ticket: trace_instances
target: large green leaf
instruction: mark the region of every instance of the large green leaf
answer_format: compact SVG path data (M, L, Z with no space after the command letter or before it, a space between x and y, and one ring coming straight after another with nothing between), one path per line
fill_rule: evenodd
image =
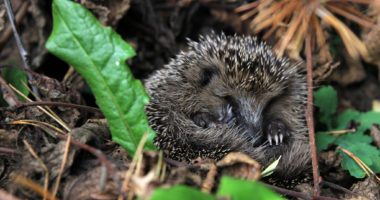
M149 99L140 81L135 79L130 70L125 63L126 59L131 57L135 54L133 49L119 35L109 28L103 27L91 13L79 4L68 0L53 0L53 30L47 42L46 47L49 51L73 66L84 78L90 87L96 99L98 105L106 117L110 127L113 139L115 141L127 149L130 153L134 153L141 137L145 132L149 134L146 148L150 149L154 148L153 143L154 131L149 127L146 116L144 112L144 106L148 103Z
M221 181L217 194L219 196L227 197L227 198L235 200L248 200L252 199L269 200L281 200L285 199L279 196L279 195L257 182L235 179L230 177L224 176Z
M155 190L150 198L150 200L214 200L215 198L209 194L203 193L196 189L189 187L181 185L179 185L169 188L160 188Z

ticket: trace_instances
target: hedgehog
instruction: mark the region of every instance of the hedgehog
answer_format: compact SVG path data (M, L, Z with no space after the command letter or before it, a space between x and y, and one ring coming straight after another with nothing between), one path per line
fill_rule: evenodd
M309 168L310 164L310 155L304 112L306 103L307 87L303 62L293 63L288 59L277 57L270 47L253 36L228 36L223 33L217 34L213 33L199 37L198 42L188 39L188 49L181 52L166 65L156 71L145 80L144 84L151 98L149 103L145 108L150 126L158 133L153 142L159 149L163 150L166 156L172 159L190 162L197 157L218 160L230 152L240 152L245 153L265 166L282 156L275 172L278 177L289 178L297 176Z

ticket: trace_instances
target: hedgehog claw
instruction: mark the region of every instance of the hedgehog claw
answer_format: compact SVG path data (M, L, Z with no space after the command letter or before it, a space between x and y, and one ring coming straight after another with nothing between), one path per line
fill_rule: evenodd
M265 130L266 133L268 138L269 143L271 146L273 142L276 145L281 145L283 142L286 136L289 134L288 129L283 121L279 120L272 120L267 126Z
M275 144L278 145L279 143L279 136L277 134L274 136L275 142Z
M270 146L272 146L272 139L271 135L268 135L268 141Z

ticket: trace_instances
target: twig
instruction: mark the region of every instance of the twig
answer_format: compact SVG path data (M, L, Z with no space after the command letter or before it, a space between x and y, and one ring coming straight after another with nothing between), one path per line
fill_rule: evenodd
M281 194L290 196L298 198L303 198L301 199L309 200L313 199L312 197L304 193L300 192L298 192L275 186L264 183L261 184L263 184L267 187L270 188L275 191ZM315 198L319 200L340 200L335 198L329 197L319 196Z
M72 144L83 150L87 151L95 156L100 162L103 166L105 166L110 173L111 174L113 174L114 170L114 169L113 165L109 162L106 156L99 150L86 144L84 144L75 140L75 139L72 138L69 140L71 144ZM62 140L66 140L66 142L68 138L67 133L63 133L59 131L44 123L41 123L36 127L43 128L43 126L46 128L50 128L57 133L54 135L58 138ZM29 123L29 125L37 126L36 125L35 123ZM8 124L22 124L20 123L14 123L12 122ZM25 124L27 123L22 123Z
M120 200L124 199L123 198L123 193L127 193L129 186L130 188L129 183L131 178L136 169L136 166L139 158L140 156L142 160L143 153L143 149L147 139L147 133L144 133L139 143L134 156L128 170L125 172L124 176L124 180L122 184L121 191L121 192L117 199ZM130 190L130 194L128 194L128 199L132 198L133 192L132 194Z
M215 179L217 175L217 167L215 163L211 163L210 168L205 179L202 184L201 189L201 191L206 193L210 193L215 184Z
M55 184L53 188L53 196L57 196L56 195L58 191L62 175L66 164L71 142L70 141L72 137L71 132L69 132L67 137L67 141L65 146L64 153L62 157L62 161L60 167L56 180Z
M9 0L4 0L5 8L6 8L9 21L10 24L12 28L14 37L21 57L23 62L23 67L26 69L30 69L30 65L29 56L27 52L24 47L23 42L22 44L21 38L18 32L16 27L15 18L13 12L12 6ZM33 91L38 97L38 89L34 86L32 86ZM29 81L33 80L32 74L28 73L28 79Z
M5 147L0 147L0 153L15 154L21 155L21 153L13 149L12 149Z
M353 129L349 129L337 130L329 131L326 133L336 136L342 135L344 134L356 132L356 128L351 128Z
M82 149L87 151L96 156L100 163L106 167L109 174L113 174L114 170L114 169L113 165L109 162L106 156L99 150L93 147L75 140L76 139L71 138L70 141L70 143ZM61 139L63 140L67 140L68 136L66 135L57 134L56 136Z
M18 104L15 108L19 108L31 106L58 106L75 108L82 109L94 112L100 113L102 114L101 110L100 109L88 106L75 104L69 103L60 102L44 101L36 101L34 102L26 102Z
M46 174L44 180L44 187L43 200L45 200L47 199L47 195L49 191L48 190L49 172L48 168L47 167L43 161L37 154L31 145L25 140L23 140L23 142L26 147L30 153L37 161L41 166L45 172Z
M0 76L0 89L2 92L3 99L7 102L9 106L15 106L19 104L20 104L20 102L17 96L11 88L6 82L3 78L4 77Z
M40 106L37 106L40 110L46 114L54 120L69 132L71 131L71 128L51 110L48 108L46 108L46 109ZM16 88L11 85L10 86L11 88L21 96L25 99L30 102L34 102L33 101L22 93Z
M17 11L15 18L16 22L16 24L20 24L21 20L24 18L27 13L27 12L29 5L30 2L28 1L24 1L20 6ZM0 38L0 51L1 51L9 40L9 39L12 34L12 29L11 25L8 24L3 32L3 33Z
M304 193L294 191L279 187L264 183L262 184L269 188L270 188L275 191L281 194L290 196L300 198L307 200L313 199L310 196Z
M15 175L17 176L13 177L13 180L15 183L27 188L35 192L41 196L43 196L45 193L44 188L40 186L40 185L36 183L32 180L27 177L26 177L19 175ZM55 200L56 198L49 192L47 192L46 196L47 200Z
M343 187L334 183L322 180L321 183L323 185L325 185L331 188L342 191L343 192L347 193L351 195L360 196L354 192L350 191L350 190Z
M311 33L310 30L309 30L306 36L306 44L305 49L306 53L307 71L307 81L308 87L307 91L308 91L307 99L306 116L307 125L309 132L309 138L311 154L312 165L313 175L313 180L314 186L313 193L314 197L315 197L319 196L320 192L319 184L320 182L320 178L318 164L316 145L315 138L314 128L313 109L313 94L312 63L311 37Z

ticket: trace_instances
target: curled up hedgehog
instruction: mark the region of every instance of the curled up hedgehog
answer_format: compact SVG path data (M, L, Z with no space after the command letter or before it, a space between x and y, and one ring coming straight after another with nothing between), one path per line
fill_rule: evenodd
M152 127L157 133L155 144L158 148L164 150L166 156L179 161L189 161L199 157L203 158L220 159L229 152L242 152L250 156L265 166L282 156L275 172L279 177L294 177L308 169L310 162L310 155L304 112L306 101L307 87L303 67L300 63L292 64L287 58L278 58L266 44L251 36L230 36L213 34L201 36L198 42L190 41L188 50L181 52L169 63L146 80L145 85L151 97L150 103L146 106L149 122Z

